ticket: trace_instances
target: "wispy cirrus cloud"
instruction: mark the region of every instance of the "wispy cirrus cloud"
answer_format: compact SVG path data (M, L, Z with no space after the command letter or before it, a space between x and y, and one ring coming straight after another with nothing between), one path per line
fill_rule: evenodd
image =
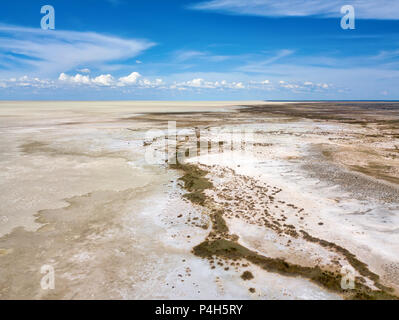
M43 75L50 76L58 74L65 71L72 70L83 67L96 67L109 64L134 57L155 44L146 40L132 39L128 39L91 32L85 32L54 30L46 30L31 28L14 26L0 25L0 73L16 74L21 73L33 73L36 75Z
M370 0L355 0L351 1L343 0L254 0L212 0L202 2L191 6L191 9L216 11L240 15L252 15L270 17L301 17L310 16L327 18L334 17L338 17L342 16L340 10L343 5L353 5L356 10L356 17L360 19L399 20L399 1L385 0L380 0L376 1Z
M266 65L271 64L285 57L292 55L294 52L293 50L285 49L281 50L280 50L272 56L266 59L259 62L259 65L262 66Z
M233 58L232 56L222 55L216 55L209 52L192 50L179 50L175 52L175 61L179 63L188 61L199 60L205 60L209 62L219 62Z
M188 60L194 59L205 56L206 55L204 52L192 50L182 50L175 53L175 58L177 62L184 62Z

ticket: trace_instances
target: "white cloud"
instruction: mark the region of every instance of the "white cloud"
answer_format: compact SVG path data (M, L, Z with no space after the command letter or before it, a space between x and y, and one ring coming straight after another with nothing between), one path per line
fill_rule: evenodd
M343 0L250 0L212 0L193 5L191 8L201 10L209 10L218 11L242 15L251 15L271 17L293 17L297 16L338 17L342 16L340 10L343 5L351 4L355 7L356 17L362 19L368 19L399 20L399 1L393 0L380 0L376 1L370 0L358 0L350 2Z
M184 51L178 51L176 54L176 61L181 62L183 62L191 59L205 56L206 54L207 53L203 52L192 50L188 50Z
M209 52L200 51L192 50L179 50L174 53L174 58L176 62L180 63L188 61L199 60L201 60L211 62L219 62L227 60L233 58L233 56L221 55L215 55Z
M70 76L64 73L61 73L57 79L63 83L67 83L81 85L91 85L106 86L110 86L115 85L115 81L112 75L108 74L103 74L93 78L87 75L77 74L73 76Z
M69 81L70 77L64 73L61 73L58 78L58 80L63 81Z
M326 83L318 83L316 84L310 81L301 82L299 81L279 81L279 84L280 88L286 89L290 90L294 92L318 92L325 91L330 88L332 86Z
M18 78L12 78L0 80L0 88L26 87L35 88L54 88L55 86L55 82L51 80L43 79L41 79L37 77L31 78L26 75L25 75Z
M257 81L251 80L246 88L253 89L257 89L270 91L275 90L284 91L288 90L294 93L303 92L325 92L333 87L332 85L325 83L316 83L309 81L284 80L281 80L274 82L269 81L271 80L263 80Z
M103 86L122 87L129 86L145 88L165 88L181 90L195 89L198 90L204 89L223 90L227 89L236 90L240 90L245 89L250 90L254 89L261 90L289 90L293 92L319 92L331 89L332 85L323 82L317 83L306 81L280 80L273 83L269 80L232 81L221 80L211 81L200 78L194 78L190 80L175 82L172 84L165 83L162 79L158 78L151 80L144 78L137 72L133 72L129 75L116 80L109 74L100 76L93 78L84 75L78 74L74 76L69 76L64 73L60 73L59 81L66 83L80 85Z
M241 82L227 82L226 80L216 81L207 81L202 78L194 78L194 79L186 81L175 83L169 87L173 89L178 88L184 88L211 89L244 89L245 85Z
M228 76L230 80L215 80L218 74L208 75L212 80L206 80L202 77L195 77L190 80L174 81L172 84L170 79L167 83L162 78L156 78L152 79L144 78L137 72L133 72L124 77L116 78L110 74L102 74L94 77L78 73L74 75L69 75L65 73L61 73L57 80L53 80L41 79L37 77L31 78L25 75L18 78L0 79L0 90L7 90L11 88L53 89L57 90L62 89L72 89L77 87L86 88L93 88L106 87L115 92L129 92L122 90L149 89L188 91L196 91L200 92L204 90L217 92L221 92L226 90L235 91L245 90L251 93L251 90L264 91L288 91L294 93L328 92L334 89L340 89L332 85L324 82L284 80L274 81L260 79L256 81L241 75L241 82L239 75ZM187 74L184 77L189 79Z
M93 86L119 87L132 86L147 88L152 88L161 87L165 85L164 81L160 78L156 78L155 80L145 79L141 79L142 76L137 72L133 72L126 77L121 77L117 80L110 74L103 74L93 78L87 75L77 74L73 76L70 76L64 73L61 73L58 78L60 84L84 85Z
M241 82L240 82L233 84L233 87L239 89L244 89L245 87L243 83Z
M187 81L184 85L191 87L204 88L214 88L215 84L211 82L208 82L203 79L199 78L198 78L191 80Z
M58 80L66 82L74 83L79 84L90 84L91 82L91 80L89 76L85 76L81 74L77 74L74 76L70 76L64 73L61 73L59 76Z
M2 62L7 61L6 70L1 74L16 74L33 73L37 75L46 76L53 76L62 72L79 69L82 65L87 69L92 66L94 67L105 66L112 62L130 58L136 56L155 44L145 40L127 39L99 34L94 32L84 32L53 30L50 31L37 28L31 28L0 25L0 53L4 58Z
M101 75L93 79L92 80L93 83L104 86L111 86L114 82L114 78L109 74L105 74L107 75Z
M121 86L135 84L137 81L141 76L138 72L133 72L127 76L119 78L119 85Z
M77 71L84 73L90 73L91 71L91 70L87 68L82 68L84 69L78 69Z
M292 50L285 49L278 51L275 55L267 59L260 62L260 65L265 65L270 64L285 57L292 55L295 52Z
M159 78L158 78L153 81L146 79L140 80L139 82L140 86L148 88L163 87L165 84L163 80Z

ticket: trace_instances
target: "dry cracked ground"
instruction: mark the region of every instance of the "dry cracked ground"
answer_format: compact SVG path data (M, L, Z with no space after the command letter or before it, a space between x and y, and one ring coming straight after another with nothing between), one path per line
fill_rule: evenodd
M344 102L294 103L244 102L0 102L0 109L0 178L0 299L353 299L399 299L399 103ZM54 270L54 288L44 285L49 277Z

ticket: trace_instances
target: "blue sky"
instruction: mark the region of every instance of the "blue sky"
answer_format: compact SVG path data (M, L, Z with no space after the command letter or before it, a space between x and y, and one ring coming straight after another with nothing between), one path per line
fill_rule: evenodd
M50 0L46 1L26 0L3 0L0 12L0 99L21 99L44 100L50 99L87 100L115 99L120 100L180 100L331 99L388 99L399 99L399 1L395 0L329 0L215 0L211 1L155 0L136 1L122 0ZM350 3L355 8L356 30L343 30L340 25L342 16L340 8ZM41 7L47 3L55 8L55 30L41 30Z

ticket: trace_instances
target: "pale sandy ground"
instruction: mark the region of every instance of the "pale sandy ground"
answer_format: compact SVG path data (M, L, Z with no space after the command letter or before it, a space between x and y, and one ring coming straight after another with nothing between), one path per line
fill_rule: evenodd
M166 164L148 164L143 155L152 147L163 153L164 143L162 134L149 145L146 131L152 129L166 129L166 120L176 120L180 136L193 136L195 132L190 122L203 121L203 115L184 117L184 112L231 113L241 105L261 104L247 102L1 102L0 107L0 268L0 298L47 299L154 299L337 299L341 297L305 279L285 276L264 270L255 265L225 270L225 265L212 269L207 261L192 254L191 249L205 239L210 229L209 217L201 206L196 206L184 200L178 171L170 169ZM190 162L211 165L209 177L216 187L207 194L228 209L229 205L219 198L222 189L228 186L230 194L246 194L254 204L264 201L243 184L239 174L248 177L259 183L283 190L276 195L279 208L269 207L270 213L279 218L284 210L288 223L308 232L313 236L333 242L349 250L381 277L386 285L399 289L399 213L396 183L374 179L368 187L363 182L359 192L335 179L323 176L327 169L309 167L320 162L319 152L326 147L350 147L339 140L354 134L353 125L307 120L272 119L267 123L257 123L257 119L246 116L238 127L252 129L255 133L251 141L259 144L251 152L229 151L209 156L192 157ZM239 243L264 255L307 266L321 265L329 266L334 259L344 268L349 263L337 253L306 241L278 235L239 216L226 218L230 231L239 236ZM209 130L209 123L200 126L202 138L209 141L222 141L238 125L225 123L216 117L208 120L216 128L224 127L225 133ZM43 265L52 265L55 271L55 290L43 290L39 284L43 276L39 271ZM332 161L344 171L349 161L358 164L364 161L364 156L344 158L347 152L340 151ZM255 278L245 282L240 276L245 269L251 271ZM287 203L303 209L301 215ZM392 168L399 164L397 159L392 159ZM234 174L224 168L233 168L239 175ZM230 204L230 209L234 211L239 205ZM165 111L182 115L165 115ZM396 143L383 140L380 144ZM357 134L365 129L359 126Z

